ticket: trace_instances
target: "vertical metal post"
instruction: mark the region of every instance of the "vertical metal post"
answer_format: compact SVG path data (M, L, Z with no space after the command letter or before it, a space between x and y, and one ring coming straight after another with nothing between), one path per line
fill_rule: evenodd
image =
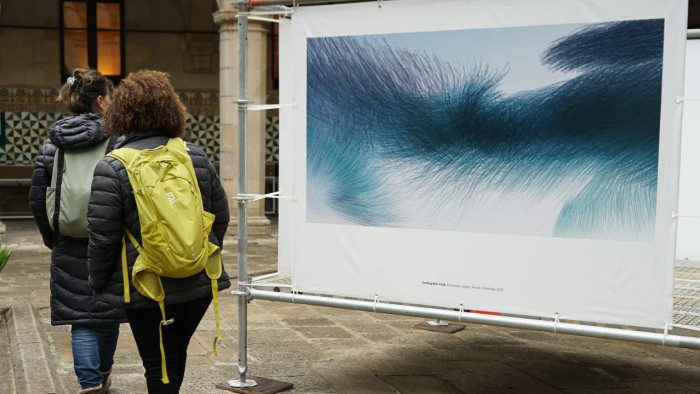
M228 382L233 387L252 387L258 384L254 381L246 378L248 366L247 359L247 315L248 289L246 285L250 280L247 269L247 201L243 199L238 199L238 302L238 365L239 379ZM247 125L248 121L247 112L247 57L248 21L246 15L238 15L238 22L238 113L238 140L239 156L238 195L247 194Z

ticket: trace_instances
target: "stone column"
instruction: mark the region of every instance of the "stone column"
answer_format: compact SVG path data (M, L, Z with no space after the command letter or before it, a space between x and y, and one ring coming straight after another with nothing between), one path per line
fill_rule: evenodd
M219 26L220 66L220 175L229 198L229 203L232 218L228 233L232 235L237 233L238 214L238 203L229 197L238 195L238 119L236 101L238 97L238 40L236 8L228 4L231 0L218 0L219 10L213 14L214 22ZM265 22L249 21L248 26L248 99L258 104L264 104L267 94L267 39L268 29ZM250 111L248 115L248 194L264 194L265 188L265 111ZM248 223L248 234L253 235L265 235L270 233L270 221L264 215L264 199L249 204Z

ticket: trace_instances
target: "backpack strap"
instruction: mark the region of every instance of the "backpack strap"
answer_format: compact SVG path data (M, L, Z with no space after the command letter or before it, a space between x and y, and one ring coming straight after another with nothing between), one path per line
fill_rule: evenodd
M130 303L130 296L128 270L126 247L127 236L140 254L141 252L141 247L135 239L132 233L126 228L124 228L125 235L122 240L122 276L124 292L124 303ZM112 157L120 161L126 170L129 162L131 160L139 153L132 149L122 148L124 149L113 150L117 140L117 137L110 137L106 150L106 156Z
M127 258L126 247L126 237L123 237L122 242L122 274L124 293L124 303L130 303L130 294L128 272Z
M162 316L162 320L159 325L159 343L161 354L161 367L162 375L161 379L164 384L169 384L169 380L167 372L166 360L163 341L162 326L171 324L174 320L166 320L165 309L164 304L164 300L158 301L159 307L161 311Z
M54 213L52 218L54 237L57 238L60 233L59 227L60 217L60 206L62 182L65 164L65 157L63 149L57 148L56 157L52 171L52 184L55 188L54 203Z
M105 151L105 154L109 153L112 151L113 151L117 141L117 137L113 136L111 136L107 145L107 147Z
M133 235L126 227L124 230L125 236L122 241L123 245L122 258L122 266L124 286L125 302L130 302L128 270L126 252L126 238L128 237L130 241L139 253L142 254L142 248ZM165 312L164 299L162 297L157 301L163 318L159 324L159 345L161 353L161 367L162 375L161 379L164 384L170 384L167 372L166 360L163 341L162 328L163 326L171 324L174 320L173 319L167 320ZM160 282L160 277L156 276L158 279Z
M216 328L216 336L213 342L213 354L218 357L217 347L217 343L221 344L225 348L223 344L223 339L220 332L219 312L218 303L218 279L211 279L211 283L213 299L215 316Z
M219 312L218 303L218 280L220 277L222 272L221 253L221 248L209 242L208 245L208 254L209 254L205 268L206 275L210 278L211 282L212 293L214 308L216 327L216 336L213 342L213 354L218 356L217 347L217 343L223 347L227 347L223 343L223 338L221 337Z
M129 284L128 269L126 247L126 238L128 237L130 241L139 253L140 255L142 252L142 248L136 240L132 233L126 228L124 228L125 235L122 240L122 270L124 293L124 302L129 304L130 300L130 293Z
M125 228L124 230L126 235L129 239L133 245L139 253L140 255L142 252L142 248L134 236L129 230Z

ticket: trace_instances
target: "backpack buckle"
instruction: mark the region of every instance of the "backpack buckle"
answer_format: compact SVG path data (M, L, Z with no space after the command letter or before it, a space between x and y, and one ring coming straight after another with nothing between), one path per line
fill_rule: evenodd
M171 324L174 323L174 318L170 318L170 319L166 320L161 324L164 326L166 326Z

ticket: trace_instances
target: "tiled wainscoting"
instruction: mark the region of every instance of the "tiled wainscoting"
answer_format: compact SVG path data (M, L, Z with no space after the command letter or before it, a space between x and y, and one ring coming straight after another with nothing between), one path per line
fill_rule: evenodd
M31 166L35 160L41 143L47 138L49 126L66 115L62 104L55 101L59 91L55 89L42 89L0 88L0 166ZM205 150L213 162L218 165L220 150L218 141L220 136L219 125L219 105L217 93L184 92L179 94L183 102L188 109L187 128L191 133L191 141Z
M49 126L66 115L62 104L56 101L59 92L55 89L0 88L0 166L31 166L35 160L41 143L47 138ZM188 111L187 128L191 133L191 141L205 150L216 165L220 162L219 98L217 93L205 92L181 92L180 96ZM266 163L278 163L278 148L279 124L277 114L266 116Z

